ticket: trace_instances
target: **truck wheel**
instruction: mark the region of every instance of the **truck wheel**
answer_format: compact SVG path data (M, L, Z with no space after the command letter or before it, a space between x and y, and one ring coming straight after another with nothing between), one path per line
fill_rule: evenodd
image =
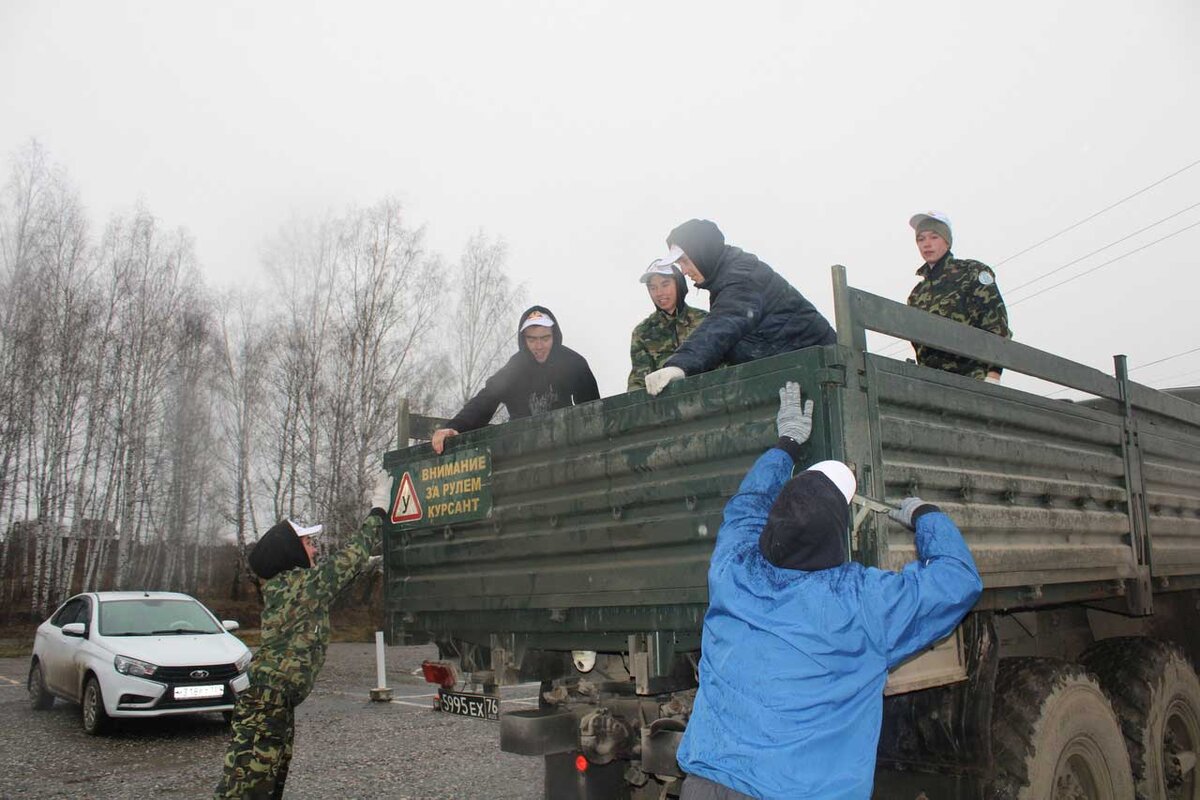
M1001 660L996 678L992 730L992 746L996 769L992 790L987 796L1002 800L1127 800L1134 796L1134 784L1127 751L1115 713L1098 682L1079 665L1043 658L1014 658Z
M1200 746L1200 681L1185 655L1175 645L1147 638L1124 637L1099 641L1087 650L1081 658L1082 663L1097 676L1112 701L1126 739L1139 800L1200 800L1200 783L1196 776L1196 762Z

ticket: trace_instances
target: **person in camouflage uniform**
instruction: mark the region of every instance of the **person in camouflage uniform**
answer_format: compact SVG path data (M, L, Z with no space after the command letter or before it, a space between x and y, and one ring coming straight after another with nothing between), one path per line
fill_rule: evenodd
M915 232L917 245L925 262L916 272L922 279L908 296L908 305L1008 338L1012 337L1004 301L996 284L995 275L991 267L978 261L954 258L950 251L952 236L949 217L934 211L914 215L909 222ZM993 382L999 382L1001 368L922 345L913 342L917 364Z
M700 324L708 312L688 306L684 301L687 293L686 282L682 273L676 265L651 265L641 276L656 310L636 326L631 336L631 357L632 367L627 384L627 391L645 388L645 376L664 366L665 362Z
M386 512L379 506L372 509L357 533L346 546L316 566L312 538L322 527L305 528L285 519L264 533L248 557L254 573L265 580L262 591L265 604L261 621L261 644L249 668L250 686L238 696L233 717L231 738L224 760L223 776L215 791L214 798L281 798L292 755L295 707L307 697L324 662L330 635L329 609L334 598L367 565L372 551L379 545ZM388 502L382 488L375 491L378 506Z

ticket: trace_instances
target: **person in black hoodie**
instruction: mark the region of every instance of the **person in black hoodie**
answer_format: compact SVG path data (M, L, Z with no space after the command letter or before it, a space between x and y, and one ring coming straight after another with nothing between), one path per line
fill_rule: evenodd
M489 378L482 389L442 428L434 432L431 441L435 453L442 454L446 437L480 428L488 424L500 405L504 404L511 418L519 418L598 399L599 393L595 378L585 358L573 350L563 345L561 329L551 310L541 306L533 306L522 313L518 326L518 350L501 369Z
M646 376L646 389L652 395L657 395L672 381L710 370L722 364L735 365L811 346L836 343L836 333L830 324L801 293L754 255L727 244L720 229L712 221L692 219L673 229L667 238L670 254L654 263L658 265L676 264L697 287L710 292L710 313L700 325L665 363L664 367Z

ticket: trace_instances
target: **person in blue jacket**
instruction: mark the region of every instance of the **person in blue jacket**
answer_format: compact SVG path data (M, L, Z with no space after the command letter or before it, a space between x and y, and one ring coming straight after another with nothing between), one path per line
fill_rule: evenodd
M676 264L697 288L709 291L710 313L660 369L647 375L645 383L649 394L656 395L671 381L711 370L723 364L735 365L811 346L836 343L836 333L829 323L803 295L755 255L727 244L717 225L708 220L692 219L676 227L668 236L669 255L655 261L652 267Z
M979 598L983 583L959 529L937 507L910 496L891 516L915 532L918 559L895 573L848 561L846 547L850 501L856 488L853 474L842 462L823 461L792 478L811 430L812 400L800 407L800 386L790 382L780 391L779 442L757 460L726 507L708 572L709 606L704 620L698 691L677 758L687 775L680 800L728 800L732 798L870 798L872 787L887 670L950 633Z

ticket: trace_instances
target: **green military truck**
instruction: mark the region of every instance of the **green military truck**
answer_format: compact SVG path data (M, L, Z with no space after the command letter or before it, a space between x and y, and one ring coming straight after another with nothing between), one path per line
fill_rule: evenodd
M876 778L877 797L1167 798L1200 798L1195 766L1200 740L1200 688L1193 667L1200 655L1196 626L1200 581L1200 404L1130 382L1121 356L1112 375L848 287L842 267L833 268L838 342L688 378L655 398L638 391L460 435L439 458L424 444L386 454L396 497L385 543L387 629L395 643L436 642L441 661L427 664L427 678L440 684L445 710L499 719L501 749L545 759L545 798L673 798L682 778L674 757L695 695L709 556L728 500L753 461L774 442L779 386L796 379L817 404L808 458L844 460L855 470L861 492L894 502L912 493L939 504L962 528L984 578L984 595L953 636L895 670L888 683ZM867 353L868 329L930 345L1087 393L1097 399L1075 404ZM855 560L896 569L915 556L911 535L881 515L863 512L847 536ZM538 706L501 713L496 687L524 682L540 684Z

